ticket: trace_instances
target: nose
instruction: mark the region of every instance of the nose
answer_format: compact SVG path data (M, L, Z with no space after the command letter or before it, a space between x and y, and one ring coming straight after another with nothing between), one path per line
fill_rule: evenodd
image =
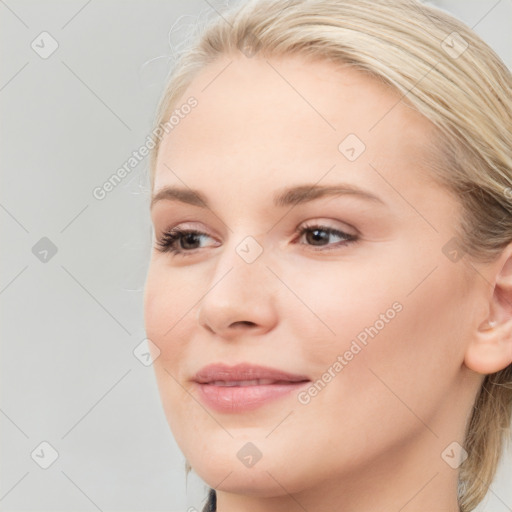
M225 251L219 258L211 279L197 308L197 318L199 325L212 333L226 339L233 339L240 336L264 334L273 328L277 322L276 300L279 283L275 276L267 267L266 263L265 250L256 261L248 262L235 249L226 247Z

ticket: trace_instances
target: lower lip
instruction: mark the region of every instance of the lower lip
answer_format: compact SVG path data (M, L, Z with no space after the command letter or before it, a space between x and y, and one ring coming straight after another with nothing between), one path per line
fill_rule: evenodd
M277 384L242 386L220 386L209 384L198 384L200 397L204 404L213 409L220 412L228 412L235 413L253 410L267 403L287 395L309 384L309 380L300 382L291 382L288 384Z

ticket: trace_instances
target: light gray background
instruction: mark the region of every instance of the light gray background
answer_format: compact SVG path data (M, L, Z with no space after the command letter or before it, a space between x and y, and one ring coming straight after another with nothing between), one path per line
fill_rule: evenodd
M205 485L192 473L185 484L184 460L167 427L151 365L146 368L132 352L144 339L142 293L151 240L148 210L147 159L140 163L102 202L94 198L91 191L105 182L145 141L173 48L168 42L180 42L180 32L200 14L214 16L222 2L157 0L88 0L72 1L0 0L0 45L1 181L0 214L3 244L0 289L2 337L0 426L2 435L0 506L1 511L182 511L190 506L201 507ZM474 28L512 68L512 0L430 1L450 11ZM485 505L479 509L491 512L512 511L512 455L507 453ZM49 32L60 46L48 59L42 59L30 46L43 30ZM31 250L42 237L50 238L58 253L42 263ZM48 441L60 455L48 469L42 469L30 456L41 462L51 453L39 444ZM171 27L185 14L171 34Z

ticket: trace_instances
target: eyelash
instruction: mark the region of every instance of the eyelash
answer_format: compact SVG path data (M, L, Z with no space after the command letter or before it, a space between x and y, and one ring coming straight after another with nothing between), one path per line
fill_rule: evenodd
M180 249L175 245L185 236L191 234L209 236L208 234L195 230L191 230L175 228L163 233L157 244L157 249L163 253L169 253L176 255L188 256L196 252L199 248L188 250ZM316 230L325 232L343 239L343 241L336 244L332 247L318 246L310 245L314 251L325 251L334 250L342 246L346 246L357 241L359 237L325 226L315 224L313 225L306 225L298 230L300 239L305 234Z

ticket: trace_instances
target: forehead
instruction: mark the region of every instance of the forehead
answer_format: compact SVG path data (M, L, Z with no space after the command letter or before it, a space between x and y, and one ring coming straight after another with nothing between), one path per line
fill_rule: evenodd
M296 56L267 59L255 57L249 59L243 56L224 56L202 70L176 104L176 109L192 95L197 99L197 106L174 127L162 142L157 161L155 181L155 191L163 183L168 184L178 180L168 169L174 169L177 175L185 173L197 186L206 173L215 173L220 183L228 173L231 179L243 179L246 185L256 181L276 179L277 174L284 183L292 177L309 181L319 177L334 165L350 173L357 183L359 177L354 172L372 161L391 164L417 162L418 154L427 139L430 123L400 100L402 96L383 84L356 70L324 61L312 61ZM359 145L354 149L362 154L358 161L350 161L344 152L347 140Z

